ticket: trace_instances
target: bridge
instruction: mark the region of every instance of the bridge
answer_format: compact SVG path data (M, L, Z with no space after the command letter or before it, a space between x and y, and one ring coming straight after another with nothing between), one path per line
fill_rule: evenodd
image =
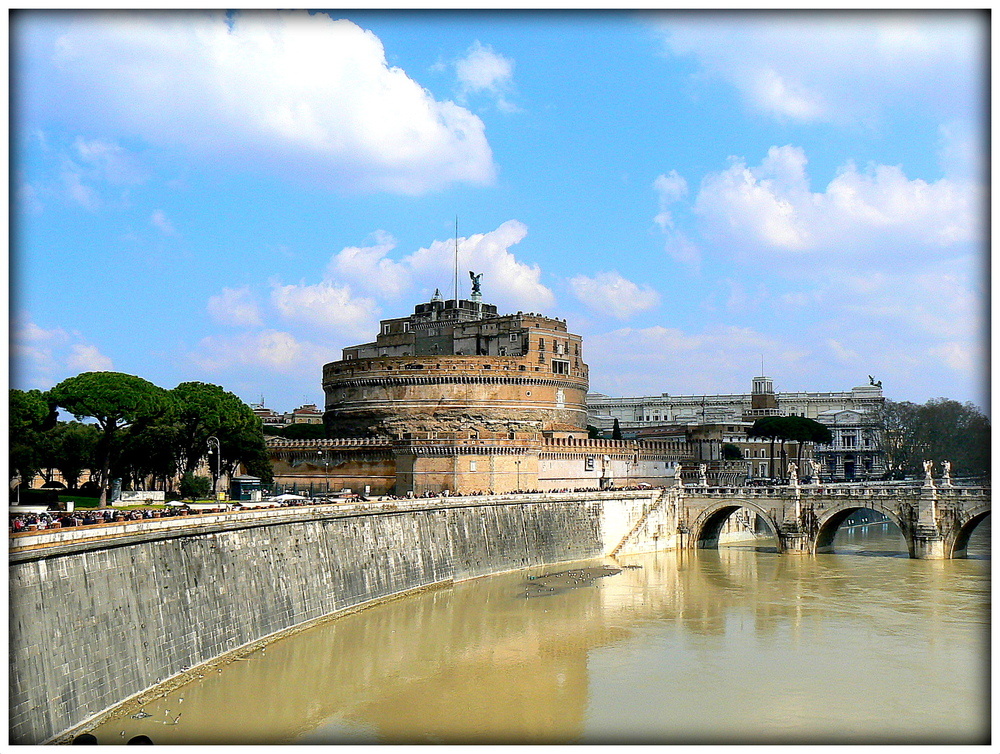
M735 511L743 508L758 514L777 541L779 553L808 554L831 552L833 540L839 526L856 511L868 509L881 513L899 528L905 540L910 557L918 559L944 559L965 557L970 534L991 511L990 487L939 485L928 477L923 484L884 484L880 485L820 484L761 487L713 487L706 483L665 487L611 554L635 549L639 541L662 540L663 545L684 549L709 549L717 547L725 523Z

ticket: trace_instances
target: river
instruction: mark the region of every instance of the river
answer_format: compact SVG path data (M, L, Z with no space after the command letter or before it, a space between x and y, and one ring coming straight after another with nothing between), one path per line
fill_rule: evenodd
M779 556L769 540L732 544L717 551L669 552L497 575L409 596L330 621L272 643L93 731L101 743L122 743L142 733L158 744L225 743L456 743L981 744L989 739L989 652L990 518L972 535L969 560L923 561L907 559L903 538L891 523L841 529L833 553L814 556ZM608 576L582 570L601 564L621 570Z

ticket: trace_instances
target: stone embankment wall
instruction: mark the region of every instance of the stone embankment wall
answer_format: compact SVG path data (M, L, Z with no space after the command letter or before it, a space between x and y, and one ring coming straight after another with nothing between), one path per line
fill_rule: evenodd
M129 698L169 679L178 680L197 665L323 617L412 590L515 569L674 545L670 540L635 535L661 508L660 490L502 497L449 498L224 514L45 532L13 538L10 559L10 668L9 727L11 743L40 743L60 739Z

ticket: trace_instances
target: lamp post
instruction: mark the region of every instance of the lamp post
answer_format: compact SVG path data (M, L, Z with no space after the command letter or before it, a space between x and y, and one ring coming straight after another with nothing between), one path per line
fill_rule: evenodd
M218 500L218 491L217 489L219 481L221 478L221 448L219 439L214 436L210 436L207 440L207 445L210 451L214 443L217 460L217 471L213 486L213 498Z
M522 461L518 458L519 459L515 459L515 463L517 474L516 490L520 492L520 466Z
M329 483L328 468L329 460L328 456L323 453L325 452L317 450L317 454L323 457L324 463L325 487L327 493L329 493Z

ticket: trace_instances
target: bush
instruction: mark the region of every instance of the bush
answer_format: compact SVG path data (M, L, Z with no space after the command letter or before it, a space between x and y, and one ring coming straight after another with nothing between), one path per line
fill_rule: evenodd
M183 475L180 485L180 493L182 498L201 499L207 498L211 492L212 488L212 482L209 477L201 476L197 476L189 472Z

